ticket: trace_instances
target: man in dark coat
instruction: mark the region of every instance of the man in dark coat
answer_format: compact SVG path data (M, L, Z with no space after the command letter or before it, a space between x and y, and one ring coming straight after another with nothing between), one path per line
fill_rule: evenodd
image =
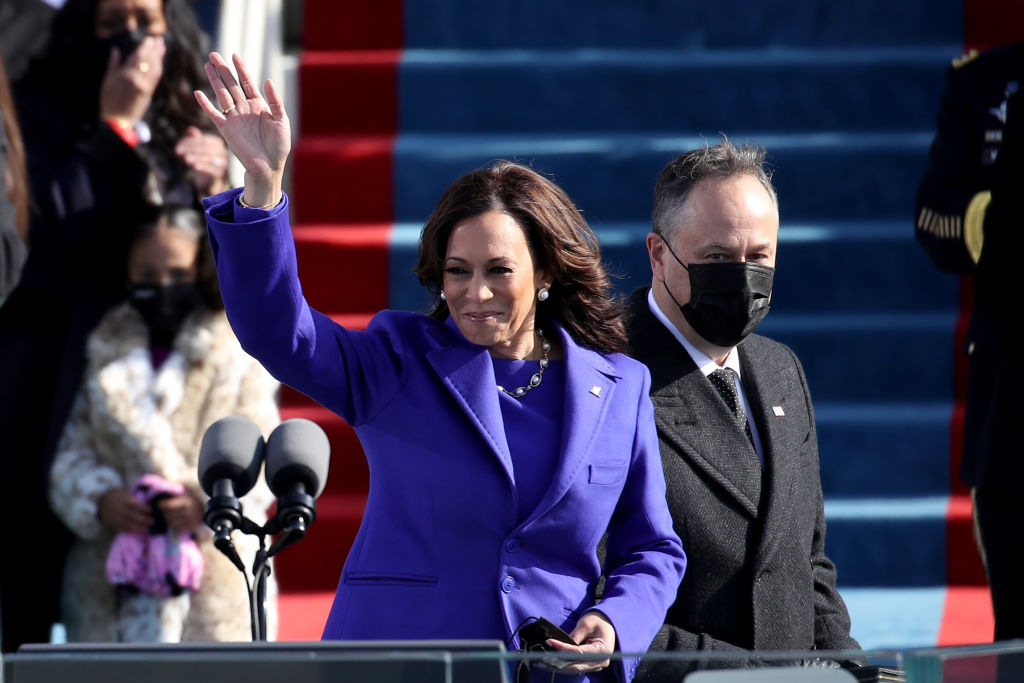
M966 340L968 367L961 479L972 489L978 546L991 585L996 640L1024 638L1024 586L1019 577L1024 558L1024 510L1018 500L1024 485L1024 438L1019 425L1024 412L1020 314L1015 313L1020 266L1017 238L1024 235L1024 220L1019 205L1024 189L1024 102L1019 92L1024 82L1024 40L979 54L973 52L955 61L947 72L929 163L918 190L915 235L939 269L973 275L975 299Z
M670 651L860 649L849 633L850 618L836 587L835 567L825 554L825 526L813 408L802 367L790 348L750 332L767 313L773 278L779 221L776 194L763 168L764 150L750 146L736 147L727 141L680 155L661 171L656 186L652 230L646 240L653 272L652 287L638 289L629 297L627 325L632 355L646 364L652 373L652 397L675 529L687 549L690 565L652 649ZM637 681L679 681L692 665L648 658Z

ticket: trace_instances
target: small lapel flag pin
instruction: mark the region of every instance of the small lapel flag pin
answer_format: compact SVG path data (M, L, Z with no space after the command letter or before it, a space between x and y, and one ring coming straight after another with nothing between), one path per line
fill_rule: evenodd
M597 397L600 397L601 388L598 386L594 386L590 389L590 393Z
M773 412L776 417L782 417L786 415L782 406L773 406Z

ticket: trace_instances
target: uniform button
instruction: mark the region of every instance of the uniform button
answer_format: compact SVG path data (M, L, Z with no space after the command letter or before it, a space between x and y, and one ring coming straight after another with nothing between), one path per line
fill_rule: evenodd
M515 587L515 580L510 576L506 576L501 583L501 587L502 591L506 593L510 593Z
M508 540L505 547L506 551L510 553L516 551L519 547L519 543L517 539L513 538Z

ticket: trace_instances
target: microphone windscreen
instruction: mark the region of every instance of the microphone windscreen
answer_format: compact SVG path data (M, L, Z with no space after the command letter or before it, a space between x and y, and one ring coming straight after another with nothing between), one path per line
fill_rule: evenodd
M202 440L198 463L198 473L201 486L206 494L212 496L215 482L224 479L230 479L234 485L234 494L239 497L251 490L258 480L263 457L265 443L260 428L251 420L242 416L232 415L214 422L205 432Z
M330 456L330 443L324 430L314 422L303 418L292 418L281 423L268 437L266 451L266 480L272 492L279 498L289 491L295 483L303 483L306 493L317 499L326 485Z

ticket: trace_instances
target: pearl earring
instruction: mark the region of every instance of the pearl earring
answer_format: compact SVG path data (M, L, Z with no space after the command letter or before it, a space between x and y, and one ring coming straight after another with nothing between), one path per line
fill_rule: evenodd
M442 301L446 301L446 296L443 290L440 293L440 298Z
M537 297L540 302L546 301L549 297L549 291L547 287L542 287L538 292Z

